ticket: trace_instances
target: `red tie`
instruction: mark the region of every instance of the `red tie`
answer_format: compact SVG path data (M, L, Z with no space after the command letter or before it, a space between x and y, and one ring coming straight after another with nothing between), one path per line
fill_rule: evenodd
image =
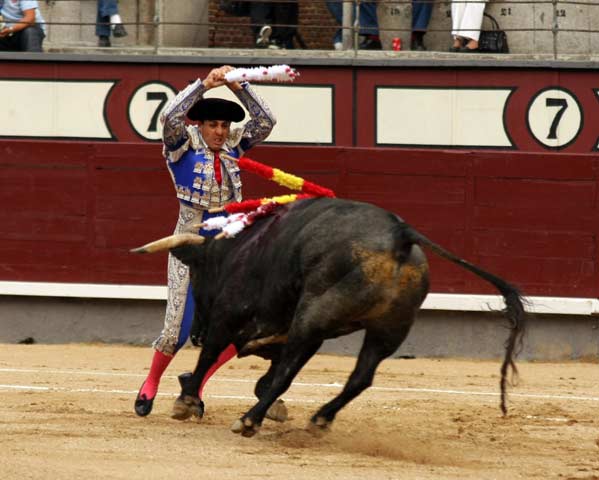
M220 185L222 181L221 163L220 159L219 152L215 152L214 155L214 166L215 178L218 184Z

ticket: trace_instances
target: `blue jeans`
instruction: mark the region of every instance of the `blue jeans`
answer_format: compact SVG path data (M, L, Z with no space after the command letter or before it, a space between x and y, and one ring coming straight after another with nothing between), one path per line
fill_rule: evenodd
M110 16L118 13L118 0L97 0L96 36L111 36Z
M40 25L36 24L17 32L16 32L11 36L0 38L0 51L16 51L39 52L43 52L42 45L45 35Z
M421 31L425 32L428 27L432 12L433 5L432 1L427 1L423 2L413 1L412 4L412 31Z
M376 2L360 2L359 18L360 26L359 35L379 35L378 22L376 10L377 9ZM339 25L341 25L343 20L343 3L340 1L326 1L326 5L329 10ZM335 34L333 39L333 43L342 42L342 30L338 29ZM352 22L354 17L352 15Z

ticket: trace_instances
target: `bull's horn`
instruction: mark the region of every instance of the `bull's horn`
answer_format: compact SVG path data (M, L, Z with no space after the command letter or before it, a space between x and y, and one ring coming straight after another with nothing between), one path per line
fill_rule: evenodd
M131 249L130 252L135 253L153 253L174 248L183 245L190 245L194 244L196 245L203 244L205 240L204 237L196 234L188 233L181 234L178 234L163 238L134 249Z

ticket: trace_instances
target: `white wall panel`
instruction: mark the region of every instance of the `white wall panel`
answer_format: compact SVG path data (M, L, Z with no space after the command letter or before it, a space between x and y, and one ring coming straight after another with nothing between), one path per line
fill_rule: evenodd
M0 118L0 136L62 138L111 139L112 135L107 125L104 113L105 103L109 92L115 82L111 81L79 81L75 82L48 80L0 80L0 90L2 94L2 102Z
M265 101L277 119L277 123L271 134L266 141L275 142L321 144L332 144L334 140L334 127L333 86L314 86L262 85L253 85L254 89ZM228 89L218 88L208 91L206 97L218 97L236 100L235 96Z
M388 145L442 146L511 147L512 143L506 131L503 119L506 102L512 90L507 88L479 89L397 87L376 89L376 143Z

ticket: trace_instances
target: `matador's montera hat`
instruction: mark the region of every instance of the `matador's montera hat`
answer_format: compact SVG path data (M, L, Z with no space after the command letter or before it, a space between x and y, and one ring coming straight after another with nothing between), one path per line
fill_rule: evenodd
M202 98L192 106L187 115L190 120L200 121L211 120L224 120L234 122L239 122L243 120L245 116L245 112L241 106L235 102L219 98Z

